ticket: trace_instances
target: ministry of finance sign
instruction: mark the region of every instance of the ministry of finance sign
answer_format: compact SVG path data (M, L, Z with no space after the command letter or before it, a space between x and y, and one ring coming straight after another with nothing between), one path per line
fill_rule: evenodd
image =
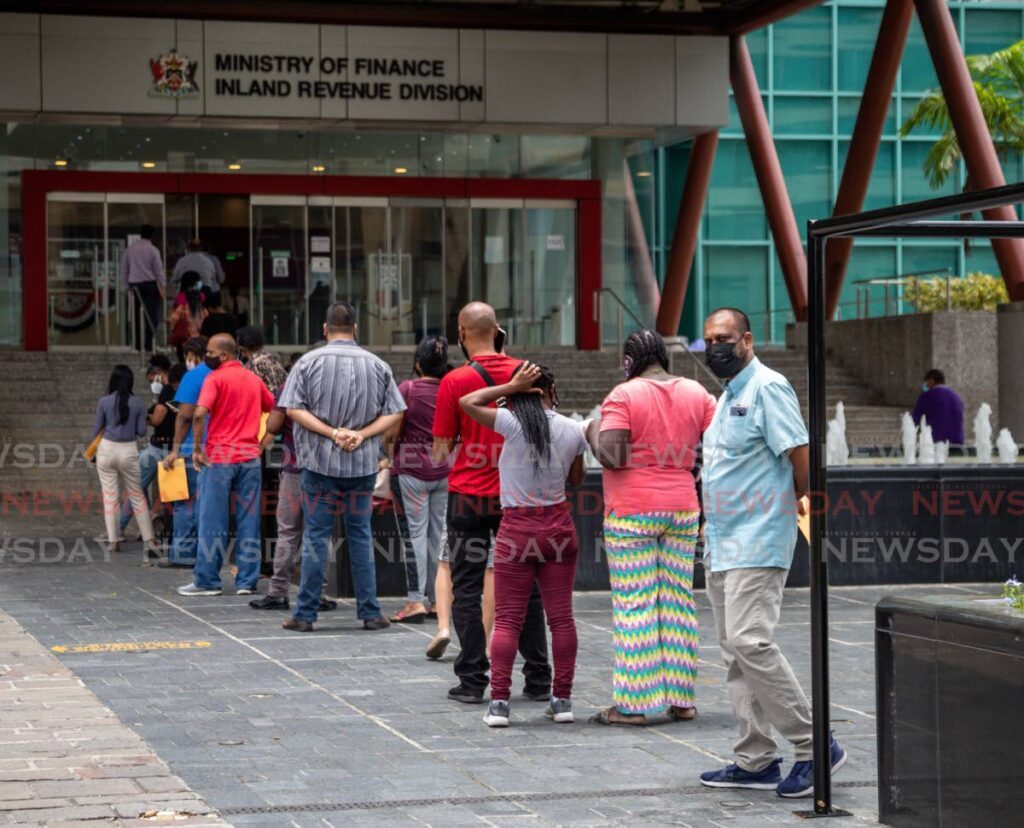
M213 79L216 94L222 96L280 98L288 97L351 100L393 100L482 102L484 97L483 85L445 82L449 76L445 60L390 57L321 57L267 54L216 53L213 66L218 75Z
M84 124L95 116L246 119L248 123L304 120L389 125L502 127L649 136L666 129L681 137L721 127L728 121L728 38L718 37L323 25L0 13L0 77L18 77L18 84L0 84L0 112L15 118L80 114Z

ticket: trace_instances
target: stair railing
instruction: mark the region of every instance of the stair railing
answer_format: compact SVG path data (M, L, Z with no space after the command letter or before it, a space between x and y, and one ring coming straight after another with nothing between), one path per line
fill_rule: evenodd
M638 328L645 329L653 327L639 319L614 289L606 287L595 293L595 319L601 329L601 295L608 295L614 300L616 308L617 338L620 360L622 359L625 336L624 327L625 315L629 316ZM702 375L722 392L724 385L697 355L690 351L685 342L678 339L671 339L667 342L670 364L670 373L675 374L675 354L684 353L693 366L693 379L697 380Z

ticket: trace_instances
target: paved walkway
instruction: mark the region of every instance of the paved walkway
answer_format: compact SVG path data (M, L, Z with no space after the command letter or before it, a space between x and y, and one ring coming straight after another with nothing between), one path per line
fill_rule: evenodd
M175 825L224 825L216 816L187 816L211 813L207 805L128 727L69 670L8 615L0 611L0 825L154 825L173 820Z
M111 561L0 562L0 606L12 615L127 725L134 729L189 787L235 826L425 825L616 825L642 823L698 826L803 824L792 812L811 803L784 801L770 793L710 790L698 786L698 773L727 761L735 734L706 599L698 594L703 641L697 720L642 728L605 728L585 723L587 715L610 701L610 600L607 594L578 594L576 604L581 636L574 725L553 725L543 719L543 705L513 698L513 727L503 731L488 730L481 722L483 708L446 701L445 692L452 683L451 654L439 664L422 657L431 627L405 626L371 634L358 629L351 604L323 617L317 633L305 636L280 630L283 614L252 611L244 597L182 598L173 591L188 575L141 566L137 555L124 554ZM873 607L886 588L834 589L831 602L834 728L852 758L835 782L835 803L871 824L876 816ZM68 686L89 699L75 713L91 709L119 734L111 750L143 757L157 779L174 780L159 760L65 671L58 685L41 684L37 705L57 704ZM780 630L783 647L808 688L808 596L805 590L788 591ZM50 796L61 791L32 776L29 758L4 770L24 773L1 798ZM38 766L58 765L61 780L75 773L65 745L43 744ZM169 806L202 810L183 785L162 796ZM113 777L137 794L147 790L136 769Z

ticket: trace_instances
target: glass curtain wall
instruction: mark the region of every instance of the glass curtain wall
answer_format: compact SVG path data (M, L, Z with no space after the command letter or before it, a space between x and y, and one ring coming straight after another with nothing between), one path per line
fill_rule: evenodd
M777 146L798 226L831 213L884 6L883 0L840 0L809 9L746 37ZM703 314L719 304L737 305L749 310L756 337L781 343L791 314L779 263L764 217L762 203L735 107L731 104L730 123L721 133L680 332L698 337ZM914 19L864 209L871 209L959 191L966 179L962 163L943 189L932 190L921 167L935 136L919 130L900 140L898 130L921 96L938 85L919 24ZM860 280L918 273L963 274L975 271L999 273L989 243L973 241L969 247L954 241L863 239L856 241L841 298L840 318L856 317ZM949 5L967 54L989 53L1024 39L1024 2L977 3L953 0ZM659 185L649 199L655 214L646 220L659 276L663 275L689 149L686 145L649 151L647 162L656 166ZM1003 159L1007 181L1021 180L1021 158ZM873 316L883 313L883 291L874 288L868 305Z

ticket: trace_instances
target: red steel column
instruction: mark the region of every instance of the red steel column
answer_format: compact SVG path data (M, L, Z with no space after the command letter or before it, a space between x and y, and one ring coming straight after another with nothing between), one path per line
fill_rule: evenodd
M730 74L734 96L761 193L769 224L775 243L792 309L797 320L804 321L807 315L807 265L800 235L787 190L754 70L745 41L742 37L733 37L730 43Z
M833 214L837 216L861 212L869 187L913 12L913 0L888 0L882 18L846 160ZM829 241L825 250L826 296L826 319L832 319L838 304L853 243L853 238L837 238Z
M707 193L718 142L718 130L695 136L687 167L686 176L669 256L661 299L658 309L656 324L657 331L664 336L677 336L699 233L699 226Z
M961 48L953 21L945 0L914 0L922 28L947 105L952 123L969 173L972 189L984 189L1005 185L1005 180L991 136L988 131ZM1024 300L1024 239L993 239L992 246L1012 302ZM1011 205L985 210L983 216L990 220L1017 221L1016 211Z

